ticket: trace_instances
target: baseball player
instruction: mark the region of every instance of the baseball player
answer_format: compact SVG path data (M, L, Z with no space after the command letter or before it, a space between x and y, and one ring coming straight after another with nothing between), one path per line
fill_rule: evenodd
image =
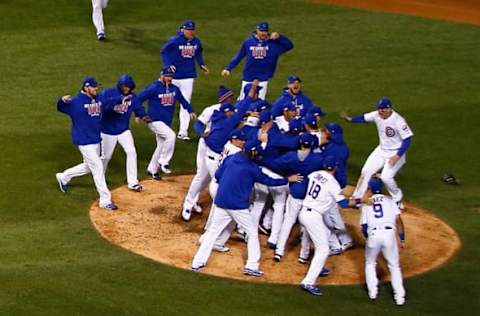
M169 67L163 67L159 79L148 86L138 94L138 98L142 104L148 99L148 114L152 121L148 125L150 129L156 136L157 146L153 154L147 169L147 173L155 180L162 179L158 173L159 166L163 173L170 174L171 170L169 164L174 152L175 142L175 134L171 128L173 117L175 103L179 102L183 108L187 110L191 117L195 119L196 115L191 105L183 96L178 87L172 84L173 76L173 70Z
M97 38L99 41L103 41L106 39L105 35L105 31L103 17L103 12L102 10L106 8L108 3L108 0L92 0L92 17L93 23L96 29Z
M196 68L196 62L206 75L209 71L205 63L203 57L203 49L201 41L195 35L195 30L196 26L194 21L186 20L176 35L170 38L161 50L161 55L164 65L173 69L173 79L172 83L178 87L186 100L190 103L195 79L197 77ZM182 107L179 112L180 125L177 137L183 140L190 140L188 133L188 129L190 121L190 113Z
M283 185L290 181L297 181L302 179L297 175L290 176L289 178L273 179L262 173L260 169L253 160L256 155L257 143L251 142L245 146L245 152L240 152L229 157L225 160L215 174L216 179L219 181L218 191L214 201L216 209L212 222L205 235L202 243L193 259L192 266L192 271L199 271L206 266L209 257L216 239L229 223L233 220L246 230L249 237L247 244L248 253L247 261L242 273L247 275L259 277L264 274L259 268L259 261L261 255L258 234L258 230L248 209L250 195L255 182L263 183L271 186L278 185Z
M297 109L298 115L304 117L308 111L313 105L313 103L310 98L303 94L301 88L301 84L302 80L298 76L294 75L289 75L287 82L287 87L283 90L283 94L272 104L272 113L274 117L281 116L282 114L282 107L285 103L290 102L294 103Z
M205 159L207 148L204 138L209 133L211 124L211 118L214 112L219 109L222 104L234 104L234 96L232 91L222 85L218 90L218 99L219 103L206 107L198 117L194 124L194 129L199 137L196 160L197 166L197 170L195 175L186 194L182 210L182 219L185 221L189 221L193 210L201 214L202 210L198 203L199 193L210 183L211 178L207 168Z
M308 271L305 277L302 281L300 287L314 295L322 295L321 291L316 285L317 278L321 273L324 268L325 263L329 254L328 242L330 231L326 226L324 222L324 214L333 208L338 206L346 208L355 204L354 200L350 201L342 195L340 186L334 176L337 163L336 158L332 156L326 156L323 162L323 170L314 172L308 175L308 188L298 218L314 244L315 250L313 258Z
M73 144L77 146L83 158L84 163L82 163L55 175L61 191L66 193L68 184L73 177L81 176L90 172L92 174L97 191L100 197L99 206L108 210L115 210L119 208L111 201L111 194L106 184L102 161L100 155L100 146L101 138L100 133L102 112L108 109L97 97L98 84L95 78L91 77L86 77L83 82L81 91L75 96L66 95L59 99L57 103L57 110L70 116L72 123L72 136ZM122 101L117 99L105 101L117 104Z
M122 74L119 79L116 86L105 90L101 93L101 97L106 98L124 98L123 102L115 105L111 110L104 113L101 120L101 133L102 141L101 143L103 167L105 172L110 161L117 143L120 143L126 154L126 168L128 188L138 193L143 189L138 180L137 173L137 155L132 134L129 128L129 123L132 112L146 123L150 123L151 119L147 116L143 106L133 92L136 86L133 79L130 75Z
M365 258L366 262L365 267L366 282L370 299L375 300L378 294L378 281L376 273L376 258L381 251L387 263L391 276L391 283L393 290L394 298L397 305L404 305L406 292L405 292L399 260L399 253L396 235L398 234L402 248L405 241L404 227L398 206L392 198L382 194L382 181L376 178L372 178L367 185L373 194L370 199L370 203L363 204L361 211L361 217L360 222L363 233L366 239L365 254Z
M294 103L288 101L283 104L282 108L282 113L283 115L275 117L274 116L274 121L277 126L278 126L279 130L285 133L289 131L289 122L293 120L298 114L297 109Z
M383 168L381 175L381 180L385 185L391 196L398 204L401 209L405 208L402 203L403 195L402 191L398 186L394 178L395 175L406 162L405 154L411 143L413 133L403 117L393 110L391 101L387 98L381 98L377 103L377 110L366 114L351 117L345 112L341 112L341 117L347 121L353 123L365 123L374 122L377 127L380 143L369 156L362 169L361 174L354 192L353 197L361 200L367 189L368 182L372 175Z
M263 88L258 98L265 99L268 87L268 80L274 76L278 60L280 56L293 48L293 43L287 37L276 32L269 33L269 26L267 22L259 22L256 27L256 31L243 42L240 49L221 73L224 77L229 76L232 69L236 67L245 56L246 59L243 74L243 79L240 91L239 101L245 97L244 90L244 86L256 79L260 81L259 85Z

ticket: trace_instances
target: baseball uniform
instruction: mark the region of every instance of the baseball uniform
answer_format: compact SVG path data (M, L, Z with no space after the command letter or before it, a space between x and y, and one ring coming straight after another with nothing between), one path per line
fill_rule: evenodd
M93 23L96 29L97 38L100 40L104 40L105 38L105 30L103 18L103 12L102 10L106 8L108 3L108 0L92 0L92 17Z

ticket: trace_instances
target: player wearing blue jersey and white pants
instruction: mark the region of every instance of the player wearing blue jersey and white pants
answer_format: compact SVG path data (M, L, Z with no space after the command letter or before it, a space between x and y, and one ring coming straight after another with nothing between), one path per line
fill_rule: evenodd
M248 83L252 83L255 79L259 80L259 86L263 88L258 97L265 100L268 88L268 80L274 76L278 60L280 56L293 48L293 44L287 37L276 32L269 34L269 25L265 22L260 22L256 27L255 32L244 41L240 49L221 73L224 77L229 76L232 69L236 67L245 56L246 59L243 74L243 78L239 98L240 101L245 97L244 88Z
M108 0L92 0L92 17L93 23L96 29L97 39L101 41L105 40L105 30L103 18L103 12L102 10L106 8L108 3Z
M203 49L201 41L194 35L196 26L194 21L188 20L183 23L177 34L169 39L165 45L161 48L161 55L164 65L171 68L174 71L172 83L178 87L186 100L190 103L195 79L197 77L196 68L196 62L206 75L209 71L205 63L203 57ZM190 121L190 113L182 107L179 112L180 125L177 137L183 140L190 140L188 133L188 129Z
M368 157L362 169L361 174L354 192L353 197L357 199L362 199L367 189L368 182L373 175L382 168L381 179L394 201L398 203L400 208L403 209L403 195L402 191L398 186L394 178L395 175L406 162L405 154L410 145L413 133L403 117L393 110L391 101L386 98L381 98L377 103L377 110L366 114L350 117L345 111L341 115L346 121L354 123L367 123L372 122L376 124L380 143Z
M333 156L328 156L324 158L323 166L324 170L314 172L308 175L308 186L307 193L303 201L301 210L298 217L301 224L305 229L313 243L315 248L314 255L307 273L301 283L300 287L314 295L322 295L321 291L316 285L316 281L324 266L329 254L329 247L328 240L330 235L330 231L324 223L324 214L338 206L345 208L356 203L352 200L351 202L342 195L340 186L334 175L337 164L337 159Z
M196 118L195 112L189 102L185 99L177 86L172 83L173 72L170 67L163 67L161 73L160 78L148 86L137 95L141 103L148 101L148 115L153 121L147 125L156 137L157 145L147 168L148 174L155 180L161 180L158 170L159 166L163 173L167 174L171 173L169 163L173 155L175 146L175 134L171 127L174 111L174 107L178 101L183 108L187 110L192 118Z
M126 154L126 169L128 188L138 193L143 189L139 182L137 174L137 155L133 137L129 127L130 117L133 111L138 118L142 118L144 122L150 123L151 119L147 116L144 108L133 91L136 85L133 79L130 75L122 74L118 81L116 87L104 90L101 95L107 97L117 96L124 98L123 102L115 105L111 110L104 113L101 122L102 127L101 131L102 143L102 160L105 172L110 161L117 143L121 145Z
M61 191L66 193L68 184L72 178L84 175L91 172L98 193L100 197L99 202L99 207L115 211L118 207L111 201L111 193L106 184L103 166L100 155L100 123L102 112L106 110L105 105L97 99L97 88L98 84L94 77L86 77L83 82L81 91L73 98L69 95L63 96L57 103L57 110L70 116L72 123L72 136L73 144L77 146L83 157L84 162L55 175Z
M378 292L378 279L376 273L376 260L380 251L387 262L391 277L391 283L393 290L394 298L397 305L404 305L406 292L404 288L399 259L399 252L396 235L398 234L402 248L405 241L404 225L401 218L399 208L392 198L382 194L382 181L376 178L372 178L367 184L373 195L370 197L369 202L362 206L360 223L362 228L362 232L367 240L365 248L365 274L369 297L373 300L377 298Z

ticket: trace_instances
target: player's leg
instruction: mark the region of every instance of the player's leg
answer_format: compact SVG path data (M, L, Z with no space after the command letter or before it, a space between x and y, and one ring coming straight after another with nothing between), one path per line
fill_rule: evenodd
M244 229L247 234L248 238L247 245L247 261L245 267L246 269L257 270L259 269L259 263L261 254L258 233L258 229L255 224L254 219L251 215L248 209L243 210L229 210L227 211L232 217L236 223Z
M259 86L263 88L259 91L259 93L258 98L264 100L266 99L266 97L268 90L268 81L261 81L260 83L259 81Z
M96 29L96 33L98 38L103 35L104 37L105 32L104 25L102 7L102 0L92 0L92 17L93 23Z
M353 246L353 240L347 230L344 222L339 210L338 206L335 206L323 215L329 218L331 223L332 223L333 233L337 236L340 243L343 251Z
M188 130L190 122L190 115L187 110L180 106L179 113L179 121L180 121L178 134L178 138L188 140ZM194 78L188 78L186 79L174 79L172 82L173 84L178 86L184 98L190 103L193 90Z
M237 101L241 101L241 100L245 99L246 95L245 97L244 91L243 91L245 86L250 83L251 83L250 81L246 81L242 80L241 87L238 98L237 97Z
M104 172L105 173L106 173L109 162L111 159L118 139L118 135L112 135L101 133L101 139L102 137L101 146L101 156Z
M399 305L403 305L405 301L405 289L403 285L403 281L402 274L399 261L399 253L398 246L395 233L395 230L385 230L385 245L382 251L384 257L387 262L388 267L391 275L391 282L394 294L395 301Z
M406 162L405 154L396 162L396 164L392 166L386 161L385 165L383 168L381 175L381 179L387 189L393 200L397 202L402 201L403 197L403 193L397 184L394 178L396 174Z
M221 233L215 242L215 246L219 248L225 247L225 245L231 236L232 233L236 226L236 224L234 220L233 219Z
M362 169L360 177L357 182L356 187L352 195L353 197L358 199L362 199L367 189L369 181L373 174L374 174L384 166L385 162L385 158L382 151L378 145L367 159Z
M366 259L365 269L366 285L367 283L368 294L371 299L376 299L378 292L378 279L376 273L376 265L377 257L382 247L380 239L373 236L370 231L370 235L367 240L365 247L365 261Z
M127 130L118 136L118 140L120 144L124 150L126 155L126 169L128 188L133 189L139 185L137 165L137 154L132 134L130 130Z
M268 188L266 185L259 183L255 183L254 187L254 191L253 196L254 194L253 202L251 206L250 211L253 217L257 227L258 227L260 220L261 215L263 211L268 194L269 193Z
M211 179L207 168L205 160L206 154L206 145L204 139L200 137L198 144L196 160L197 168L196 174L193 178L184 200L183 209L192 211L191 210L197 205L199 197L200 192L208 185Z
M100 144L90 144L92 145L79 146L79 148L89 169L92 174L95 185L100 197L99 202L100 207L104 207L112 203L110 190L108 188L105 180L105 176L103 170L103 165L100 156Z
M288 185L283 186L275 187L270 187L269 189L271 193L273 200L273 212L271 228L271 232L267 242L274 244L277 244L281 229L284 218L285 208L287 198L288 194Z
M175 147L175 134L173 130L163 122L158 122L157 130L158 130L160 136L164 139L158 160L158 164L161 166L161 170L165 173L171 173L169 163L173 156Z
M222 208L218 208L212 220L212 224L203 236L200 246L195 255L192 264L192 268L197 268L206 265L207 262L213 248L216 240L220 234L231 221L231 216Z
M310 237L315 247L314 254L308 271L301 283L305 285L315 285L318 277L323 268L328 257L329 250L328 245L329 230L324 224L322 215L312 210L308 211L304 208L300 211L299 218L300 223L304 226Z
M302 200L293 198L290 194L287 199L286 210L283 223L280 232L275 253L276 255L283 256L285 251L285 247L289 237L292 229L297 220L298 214L302 206Z
M164 140L159 134L159 132L157 128L158 124L157 123L159 122L153 122L148 124L149 129L154 133L156 140L156 145L157 143L155 150L152 155L151 159L147 168L147 171L152 174L156 174L158 172L159 164L158 166L158 161L160 157L161 151L163 146Z
M308 261L310 254L311 239L306 228L302 225L300 229L301 233L301 244L299 256L299 260Z

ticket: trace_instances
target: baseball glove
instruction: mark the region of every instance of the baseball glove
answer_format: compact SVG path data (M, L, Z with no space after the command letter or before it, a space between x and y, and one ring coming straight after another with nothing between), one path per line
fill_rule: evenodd
M441 180L445 183L447 184L454 185L458 185L459 183L458 179L452 174L448 174L448 173L443 175Z

